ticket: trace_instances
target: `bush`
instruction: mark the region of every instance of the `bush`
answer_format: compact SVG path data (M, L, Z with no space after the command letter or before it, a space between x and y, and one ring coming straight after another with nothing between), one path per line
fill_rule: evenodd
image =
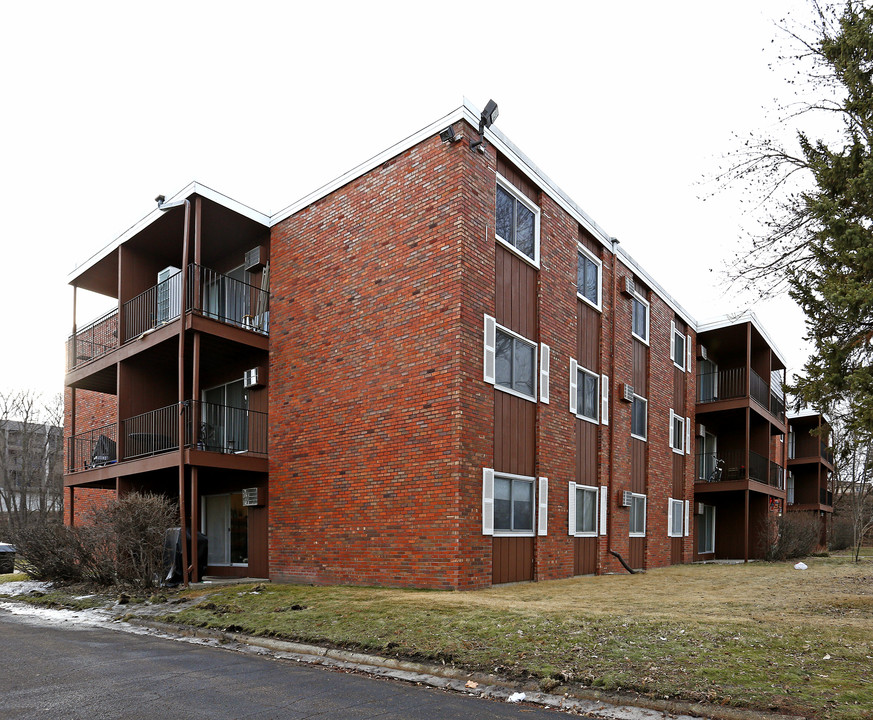
M819 544L821 527L819 519L814 514L805 512L787 512L777 516L768 515L765 521L765 527L763 536L766 540L765 559L772 561L780 561L807 556L814 552Z
M84 525L71 528L58 523L22 529L14 540L21 562L21 568L35 579L59 582L89 582L100 585L135 586L141 588L149 588L159 583L162 575L165 532L177 522L176 505L166 497L152 494L131 493L119 499L112 500L89 515Z
M828 545L830 550L835 551L843 550L852 547L854 543L854 530L852 522L849 518L835 516L832 520L829 536Z

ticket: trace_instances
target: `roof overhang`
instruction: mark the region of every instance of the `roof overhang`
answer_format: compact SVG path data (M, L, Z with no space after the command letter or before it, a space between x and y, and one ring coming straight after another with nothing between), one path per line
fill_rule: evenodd
M789 367L785 357L779 349L754 312L750 310L746 310L739 313L734 313L721 316L698 324L697 329L698 334L749 322L759 333L777 357L782 363L784 367Z
M268 228L270 227L270 217L257 211L206 186L196 182L192 182L166 202L170 203L190 198L196 195L207 199ZM109 255L130 239L163 216L164 212L156 208L114 240L69 273L67 279L68 284L75 284L76 279Z

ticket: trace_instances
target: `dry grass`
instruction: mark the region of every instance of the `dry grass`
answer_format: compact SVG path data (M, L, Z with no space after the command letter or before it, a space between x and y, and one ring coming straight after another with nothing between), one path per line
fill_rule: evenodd
M541 679L544 688L567 685L773 710L826 718L872 718L873 710L873 563L830 558L808 560L809 570L795 570L792 563L735 565L675 566L633 576L603 576L497 587L477 592L454 593L368 588L290 586L229 587L209 595L199 607L166 618L182 622L362 649L385 654L449 662L468 668Z

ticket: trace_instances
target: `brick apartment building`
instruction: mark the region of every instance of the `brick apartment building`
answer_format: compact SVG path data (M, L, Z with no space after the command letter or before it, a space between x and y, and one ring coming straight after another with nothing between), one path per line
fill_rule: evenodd
M192 184L74 271L72 286L117 298L118 308L73 334L67 344L67 522L79 522L87 508L108 494L146 488L180 498L180 520L208 536L210 575L267 576L277 581L378 584L464 589L520 580L539 580L653 567L719 557L756 557L756 531L763 513L782 511L785 500L784 361L753 315L702 326L501 133L484 122L484 143L475 148L483 115L467 104L270 218L201 185Z

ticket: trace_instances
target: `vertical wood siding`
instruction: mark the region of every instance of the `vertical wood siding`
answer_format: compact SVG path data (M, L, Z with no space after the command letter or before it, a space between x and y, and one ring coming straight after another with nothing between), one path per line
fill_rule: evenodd
M600 327L601 315L596 310L583 300L577 298L577 362L584 368L596 373L600 373Z
M531 402L495 389L494 394L494 469L501 472L530 476L535 474L535 439L536 405Z
M534 537L494 537L492 549L492 583L495 584L533 580L533 557Z
M536 313L537 283L537 270L530 265L498 243L495 249L496 290L495 299L495 318L499 324L533 341L537 339Z
M497 158L497 169L498 173L508 180L511 184L535 204L539 204L539 193L537 189L525 176L520 173L502 156L498 153Z
M597 565L597 543L598 539L595 537L582 537L574 539L574 575L580 575L595 574Z
M629 540L629 556L628 563L632 569L644 569L646 542L646 537L631 537Z
M599 430L598 426L584 420L576 419L576 483L585 485L598 486L597 479L598 441Z

